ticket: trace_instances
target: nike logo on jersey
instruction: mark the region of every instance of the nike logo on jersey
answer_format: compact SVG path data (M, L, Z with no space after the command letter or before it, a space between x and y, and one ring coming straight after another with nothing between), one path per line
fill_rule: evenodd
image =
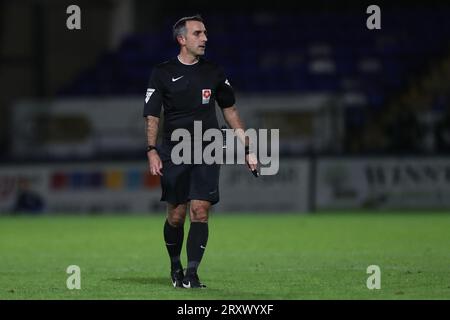
M201 250L202 249L205 249L206 247L202 245L200 245Z
M184 77L185 76L179 76L181 77L173 78L172 76L172 82L174 82Z

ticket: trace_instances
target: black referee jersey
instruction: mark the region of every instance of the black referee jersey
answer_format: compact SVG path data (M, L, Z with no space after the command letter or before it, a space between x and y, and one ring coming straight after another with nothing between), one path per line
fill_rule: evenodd
M175 144L170 141L172 132L178 128L188 129L193 139L194 127L194 121L202 121L202 133L210 128L218 128L215 106L216 100L220 108L232 107L235 103L235 97L233 89L224 74L223 69L216 64L201 57L195 64L190 65L182 64L177 57L158 65L153 69L146 94L143 116L150 116L160 117L162 106L164 111L163 132L163 144Z

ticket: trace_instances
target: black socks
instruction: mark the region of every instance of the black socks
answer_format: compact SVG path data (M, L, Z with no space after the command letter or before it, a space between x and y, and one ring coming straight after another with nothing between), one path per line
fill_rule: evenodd
M187 252L188 264L186 274L192 274L197 272L197 269L201 261L208 239L208 223L200 222L191 222L187 242ZM164 226L164 238L171 263L171 270L173 271L182 269L182 263L181 265L180 255L183 243L184 233L184 226L175 227L170 225L166 219Z
M200 222L191 222L187 242L187 250L188 264L186 274L191 274L196 273L199 265L203 256L204 250L205 250L208 238L208 223Z
M170 225L166 219L164 226L164 239L166 243L166 247L171 261L171 270L182 270L181 260L180 259L180 255L182 247L184 235L184 226L175 227Z

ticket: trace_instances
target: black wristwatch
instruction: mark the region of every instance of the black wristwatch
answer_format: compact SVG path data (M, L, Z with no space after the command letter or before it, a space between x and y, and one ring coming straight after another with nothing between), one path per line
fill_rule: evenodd
M151 151L152 150L156 150L157 152L157 150L156 146L150 145L148 145L146 150L147 152L147 153Z

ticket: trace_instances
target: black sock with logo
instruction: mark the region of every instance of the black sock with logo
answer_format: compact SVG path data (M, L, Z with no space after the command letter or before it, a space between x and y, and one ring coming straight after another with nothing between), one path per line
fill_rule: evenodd
M171 270L177 270L182 269L181 261L180 259L180 255L183 243L184 233L184 225L176 227L170 225L166 219L164 226L164 238L166 245L167 250L170 257L171 265Z
M188 236L187 241L187 251L188 263L187 270L186 274L192 274L196 273L199 265L202 259L207 242L208 238L208 223L202 222L191 222Z

